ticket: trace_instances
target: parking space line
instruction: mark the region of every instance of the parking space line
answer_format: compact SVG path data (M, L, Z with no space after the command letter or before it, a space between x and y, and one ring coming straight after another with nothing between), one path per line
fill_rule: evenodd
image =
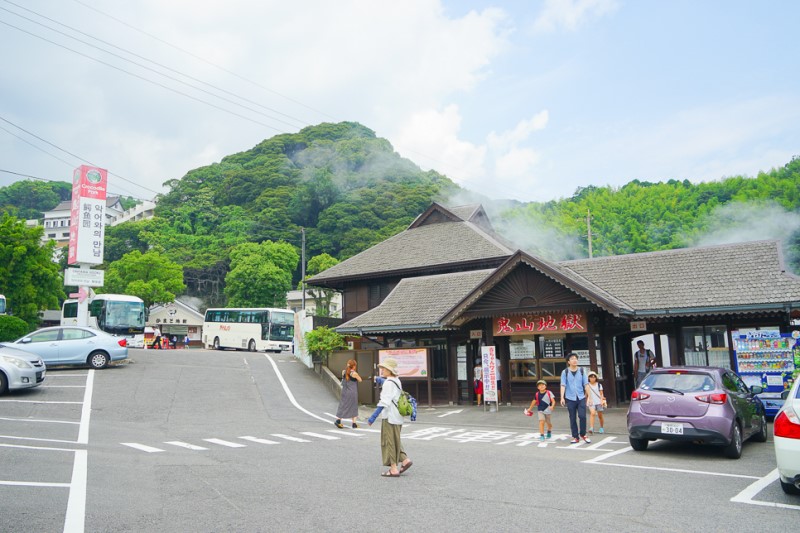
M201 439L207 442L233 448L241 448L246 447L246 445L232 442L216 438L209 438L207 439Z
M77 405L81 405L83 402L65 401L52 401L30 400L12 400L4 399L0 401L0 402L5 403L23 403L46 404L54 404Z
M38 423L45 423L66 424L77 425L81 422L73 421L52 420L38 419L19 418L5 417L0 417L0 420L9 421L31 422Z
M647 466L641 465L633 465L599 462L594 462L597 464L607 466L613 466L627 468L672 472L705 475L724 477L729 477L747 479L760 479L759 477L755 476L704 471L672 468Z
M605 459L631 451L632 451L632 447L628 446L619 450L614 450L616 451L606 453L606 454L598 456L589 460L583 461L585 463L598 463L605 460Z
M191 450L199 451L200 450L208 450L208 448L203 447L184 442L180 441L166 441L165 444L173 445Z
M77 442L68 440L48 439L42 438L24 437L5 435L0 435L0 438L4 439L27 440L31 441L50 442L66 444L78 444Z
M46 386L42 386L42 388L84 388L84 385L44 385Z
M92 399L94 375L95 370L90 370L88 373L85 386L85 390L81 415L78 438L77 441L82 444L88 444L89 425L91 413L91 403Z
M120 443L123 445L149 453L163 452L164 450L157 448L144 445L137 443Z
M779 474L778 469L775 469L765 476L759 479L747 487L729 501L736 503L742 503L770 507L791 509L796 510L800 510L800 506L775 502L771 502L752 500L755 496L769 485L779 479Z
M320 438L326 440L339 440L339 437L336 437L317 433L311 432L302 432L300 433L308 436Z
M18 486L41 487L51 487L66 488L70 487L70 483L43 482L31 482L9 481L0 480L0 485L11 486Z
M63 533L83 533L85 525L85 510L86 496L88 452L85 450L76 450L74 459L73 468L64 526Z
M77 451L73 448L66 448L46 447L32 446L20 445L8 444L0 443L0 447L15 448L21 449L40 450L55 451L74 452Z

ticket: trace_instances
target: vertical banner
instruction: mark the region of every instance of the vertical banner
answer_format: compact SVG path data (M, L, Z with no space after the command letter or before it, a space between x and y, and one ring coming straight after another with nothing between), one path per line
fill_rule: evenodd
M68 264L72 265L79 264L96 265L103 263L105 215L107 191L107 170L83 165L74 170L73 177Z
M485 402L498 402L497 387L497 371L496 364L495 347L493 346L481 346L482 362L482 376L484 396L483 397Z

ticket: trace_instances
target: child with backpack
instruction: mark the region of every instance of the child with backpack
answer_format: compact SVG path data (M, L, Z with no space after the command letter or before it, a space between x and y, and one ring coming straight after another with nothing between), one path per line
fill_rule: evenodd
M588 374L590 402L590 412L589 433L594 435L594 425L595 415L597 416L600 425L598 433L604 433L604 417L603 412L605 407L607 407L607 402L604 396L603 385L598 382L598 374L591 370Z
M547 390L547 383L543 380L538 380L537 385L538 390L528 409L524 410L526 415L531 416L534 405L537 406L537 410L539 423L540 439L542 441L552 438L552 425L551 416L555 403L553 393ZM547 431L545 435L545 424L547 427Z

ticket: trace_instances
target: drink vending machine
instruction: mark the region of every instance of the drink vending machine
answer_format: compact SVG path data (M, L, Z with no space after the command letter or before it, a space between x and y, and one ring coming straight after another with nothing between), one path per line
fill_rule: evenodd
M764 405L767 416L775 416L783 403L781 393L791 387L800 372L800 331L796 330L788 333L770 330L760 330L748 332L734 337L736 370L748 386L762 386L763 392L759 396Z

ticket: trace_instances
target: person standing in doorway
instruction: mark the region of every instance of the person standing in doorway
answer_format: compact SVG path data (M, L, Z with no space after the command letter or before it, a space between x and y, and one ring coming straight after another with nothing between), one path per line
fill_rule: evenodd
M338 428L343 428L342 421L343 417L352 419L352 429L358 428L357 422L358 408L358 395L357 384L363 380L357 372L357 363L354 359L349 359L342 373L342 379L341 383L342 387L341 397L334 424Z
M578 356L574 353L568 353L567 360L568 367L561 374L561 380L560 391L561 395L560 404L568 408L572 438L571 443L576 444L582 440L587 443L591 442L586 433L586 411L589 400L589 383L585 370L578 367Z
M498 405L501 401L502 379L501 364L499 358L495 357L495 370L497 378L496 386Z
M655 365L655 357L650 349L645 349L644 341L638 339L637 343L638 349L634 354L634 373L636 377L636 381L635 385L638 389L645 377Z
M478 406L482 405L483 385L482 376L482 372L481 359L475 359L474 376L474 392L476 396Z
M394 358L386 358L378 365L381 377L385 378L382 384L380 398L377 408L368 421L371 426L380 415L382 420L381 431L381 448L383 465L389 467L381 476L395 478L410 468L413 464L405 452L401 440L401 433L403 422L403 417L400 413L397 404L403 387L398 377L397 362Z

